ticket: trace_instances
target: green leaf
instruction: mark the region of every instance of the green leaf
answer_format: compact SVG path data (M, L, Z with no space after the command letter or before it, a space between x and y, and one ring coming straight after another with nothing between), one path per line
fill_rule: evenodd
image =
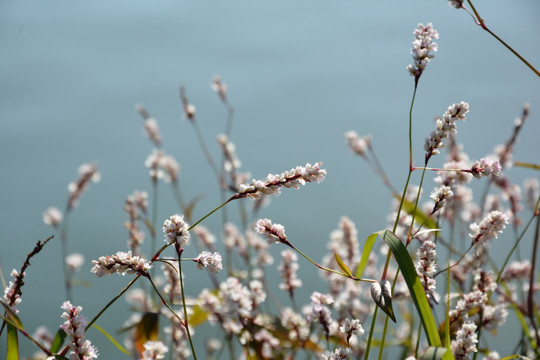
M378 234L374 233L375 234L372 234L367 238L362 251L361 259L357 268L356 273L356 278L361 278L366 267L367 266L372 249L375 242Z
M22 323L15 312L13 310L8 304L3 301L0 301L0 303L4 308L8 316L9 322L11 324L17 328L23 330L24 328Z
M348 277L353 278L352 272L351 271L348 267L341 259L337 253L334 253L336 261L342 272L348 276Z
M111 343L115 345L118 349L126 355L131 356L131 353L127 350L119 343L104 329L95 323L91 326L95 328L108 338Z
M66 338L66 334L64 330L60 328L57 332L54 338L50 349L51 353L55 353L59 351Z
M6 360L18 360L19 358L18 343L18 335L17 328L11 324L9 322L7 325L7 347Z
M442 346L441 341L433 315L423 288L411 258L406 248L396 235L387 230L376 232L389 246L397 262L408 287L413 301L420 318L427 337L428 342L430 346L438 347Z
M454 359L454 357L452 353L449 349L442 347L429 347L421 358L423 360L449 360Z
M501 358L501 360L521 359L526 360L532 360L531 358L521 355L514 354L516 355L512 355Z
M410 216L414 215L417 223L422 224L426 227L432 229L436 229L437 225L435 221L425 213L418 208L415 209L415 204L405 199L403 202L403 208ZM396 200L401 200L401 196L396 196Z
M522 167L529 168L533 169L540 170L540 164L535 164L523 162L516 162L518 161L514 162L514 166L517 167Z

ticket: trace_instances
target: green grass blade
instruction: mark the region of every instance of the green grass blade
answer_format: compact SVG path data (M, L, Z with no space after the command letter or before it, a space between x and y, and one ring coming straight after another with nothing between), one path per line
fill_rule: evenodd
M408 287L413 301L418 313L424 329L429 345L435 347L442 347L441 341L433 315L423 288L417 274L411 258L406 248L400 240L390 231L384 230L377 233L389 246L397 262Z
M454 359L454 357L452 353L449 349L442 347L429 347L421 358L423 360L449 360Z
M413 204L415 203L405 200L403 202L403 208L410 216L414 215L415 220L418 224L422 224L426 227L432 229L437 229L437 224L434 220L421 210L417 207ZM395 199L402 200L399 196Z
M367 266L372 249L375 242L378 234L374 233L375 234L372 234L367 238L362 251L361 259L357 268L355 277L357 278L361 278L366 267Z
M64 342L67 335L63 329L59 329L56 334L51 345L50 349L51 353L55 353L59 351L61 347Z
M17 328L9 323L7 325L7 345L6 360L18 360L19 358L18 341L18 333Z
M119 343L104 329L98 325L94 323L92 326L102 333L106 338L122 352L126 355L131 356L132 354L127 350Z
M17 328L23 330L23 325L17 315L10 306L3 301L0 301L0 303L4 308L7 314L7 318L11 321L8 322Z
M348 267L342 260L337 253L334 253L336 261L342 272L348 276L348 277L352 278L353 276L351 271Z

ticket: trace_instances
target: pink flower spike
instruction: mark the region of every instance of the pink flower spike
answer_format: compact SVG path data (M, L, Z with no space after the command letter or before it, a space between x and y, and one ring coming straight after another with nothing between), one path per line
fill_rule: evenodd
M284 227L280 224L273 224L270 219L264 218L266 219L260 219L256 221L255 231L260 234L265 236L270 244L278 242L289 244L286 236Z
M123 275L137 273L143 275L151 268L150 262L148 262L144 259L138 256L133 256L130 250L127 253L123 252L118 252L114 255L110 256L102 256L97 260L93 260L92 262L94 266L91 270L91 272L96 274L99 278L116 273Z
M175 214L165 221L163 227L163 231L165 234L165 240L167 243L178 242L180 246L187 245L190 239L190 234L188 230L189 226L184 220L184 215Z
M485 176L489 177L494 176L496 177L500 175L502 168L499 160L491 159L486 157L474 163L470 170L470 171L475 178L479 179Z
M61 307L65 312L61 315L66 321L60 326L72 340L70 345L71 349L70 355L70 359L88 360L93 359L98 357L97 349L93 346L89 340L85 340L84 335L87 322L81 314L82 307L72 305L69 301L65 301Z
M211 272L216 273L223 269L222 262L222 258L219 253L215 252L213 254L207 251L203 251L193 260L198 263L197 267L202 270L204 268L208 268Z
M276 196L280 194L280 188L282 187L298 189L300 185L304 185L309 182L319 182L323 181L327 173L325 169L321 169L320 167L323 163L319 162L312 165L307 163L305 167L299 166L288 171L286 171L280 174L269 174L265 180L252 180L249 185L243 184L239 185L239 192L232 197L232 199L236 199L248 197L254 199L259 199L263 196L274 195Z

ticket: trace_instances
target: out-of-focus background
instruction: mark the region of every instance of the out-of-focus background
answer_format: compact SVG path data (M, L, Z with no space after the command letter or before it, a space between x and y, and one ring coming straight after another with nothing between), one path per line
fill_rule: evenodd
M416 23L432 22L440 34L439 50L421 79L414 111L415 163L422 166L424 137L434 128L433 118L443 113L450 104L463 100L471 104L467 122L458 124L458 139L473 160L492 153L494 146L506 140L526 101L531 104L531 114L515 153L515 160L539 163L540 82L537 76L477 25L467 13L449 7L447 1L368 2L352 1L298 1L167 2L125 1L3 1L0 5L0 264L5 274L19 267L36 242L56 232L42 224L42 212L49 206L65 207L68 183L76 179L79 164L97 161L103 179L83 195L69 222L69 251L85 254L86 262L78 276L91 286L75 288L74 301L90 319L129 281L129 276L98 279L89 273L92 259L126 249L127 232L122 225L127 218L122 209L126 196L137 189L151 191L151 183L144 162L153 148L142 130L142 119L133 107L141 102L159 123L166 149L181 165L180 183L187 199L204 193L194 212L197 219L219 204L219 190L190 125L184 118L177 87L184 84L190 101L197 107L197 120L215 159L222 158L214 138L225 129L226 111L210 86L213 76L220 74L229 89L228 97L235 110L232 138L244 170L259 178L310 162L322 161L329 174L322 184L309 184L297 191L286 190L260 213L285 226L290 241L317 260L324 256L329 235L344 214L357 224L361 241L371 233L386 227L391 196L365 163L346 148L343 135L348 129L373 136L373 145L394 186L402 188L407 172L407 122L414 81L405 68L411 62L410 49ZM64 299L59 239L58 235L32 262L25 279L20 316L30 333L41 323L55 330L62 321L60 305ZM533 0L514 3L500 0L476 3L488 26L538 68L540 64L540 3ZM297 299L304 304L313 290L323 291L317 270L301 259L300 275L305 285ZM113 333L130 316L124 300L118 301L98 323ZM159 223L178 211L169 187L159 187ZM102 335L92 329L88 336L98 346L104 359L122 357ZM211 285L204 274L192 270L185 278L189 290ZM496 259L501 259L512 246L511 235L496 239ZM513 168L508 173L520 185L525 177L539 177L536 171ZM279 294L277 266L282 248L274 245L275 292ZM221 216L215 215L204 223L218 235ZM494 348L506 356L505 346L516 342L509 336ZM425 200L434 185L430 173L426 185ZM28 357L36 349L29 343L21 352ZM234 221L238 205L229 205L229 215ZM443 155L433 159L432 166L443 165ZM529 252L526 238L522 252Z

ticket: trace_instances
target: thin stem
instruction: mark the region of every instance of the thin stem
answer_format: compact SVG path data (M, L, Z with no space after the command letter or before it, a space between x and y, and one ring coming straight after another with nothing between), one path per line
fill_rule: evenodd
M91 320L85 328L85 332L90 328L105 311L119 298L138 280L141 275L142 274L137 274L135 278L131 280L128 284L119 294L109 301L105 307Z
M318 268L322 270L344 276L353 280L358 281L362 281L372 283L378 282L376 280L359 278L354 277L350 277L342 272L322 266L317 263L307 256L302 252L298 249L289 244L283 243L289 246L314 265Z
M378 307L376 305L375 308L373 315L368 338L366 348L364 359L369 359L369 355L372 342L372 337L373 337L376 320L377 315L378 311Z
M509 50L517 57L528 67L538 76L540 77L540 72L526 60L516 51L509 45L498 36L494 33L485 25L485 21L483 20L474 6L471 0L467 0L476 17L476 23L491 35L504 46Z
M62 222L60 234L61 242L61 250L64 279L65 290L66 300L72 300L71 283L71 275L67 267L66 260L68 254L67 241L67 234L68 230L69 216L71 212L71 208L67 206L64 212L64 218Z
M540 335L535 320L535 309L536 307L534 302L535 280L535 269L536 265L537 257L538 244L540 235L540 216L537 217L534 239L532 252L531 269L531 275L529 279L529 287L527 301L528 311L531 324L535 331L534 332L537 344L540 344Z
M533 215L518 238L515 242L514 245L511 250L508 254L502 266L499 271L499 273L497 277L496 283L499 284L503 273L510 259L514 252L517 248L521 240L527 231L532 222L537 215Z
M440 274L446 271L450 270L454 267L460 264L460 263L465 257L468 252L474 247L475 243L473 242L467 250L457 262L450 266L442 270L441 270L434 274L433 278L437 277Z
M185 325L186 330L190 344L191 349L194 359L196 360L197 358L195 350L191 336L189 328L189 324L188 320L187 309L185 301L184 286L183 281L182 270L181 257L183 250L177 242L175 242L175 248L177 253L178 259L179 272L179 276L181 288L182 302L182 306L184 311Z

